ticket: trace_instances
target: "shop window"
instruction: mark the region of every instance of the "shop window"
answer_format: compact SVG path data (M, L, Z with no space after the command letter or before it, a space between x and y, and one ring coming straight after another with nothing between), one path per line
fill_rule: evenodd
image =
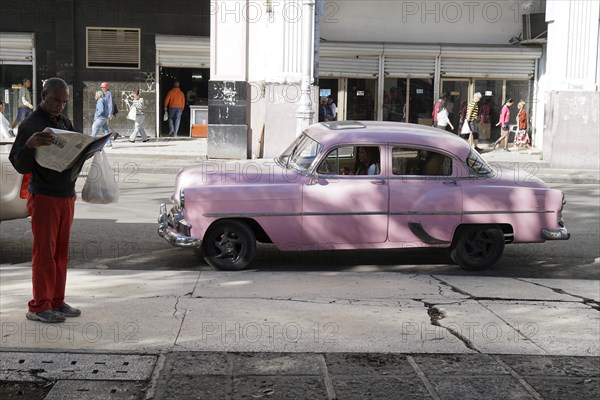
M140 29L128 28L116 28L88 27L86 30L86 60L88 68L117 68L140 69Z
M348 79L347 111L346 118L348 120L376 120L376 104L377 82L375 79Z
M407 78L386 78L385 83L383 99L383 121L390 121L405 122L405 109L407 86Z

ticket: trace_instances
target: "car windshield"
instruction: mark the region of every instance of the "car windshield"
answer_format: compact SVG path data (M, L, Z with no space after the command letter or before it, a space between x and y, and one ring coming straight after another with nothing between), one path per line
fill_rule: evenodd
M321 150L322 146L316 141L307 135L302 133L279 157L279 161L288 168L293 168L297 170L304 171L308 170L308 169L315 159Z
M467 164L472 175L484 176L488 177L493 174L493 171L489 164L482 158L478 152L472 149L467 157Z

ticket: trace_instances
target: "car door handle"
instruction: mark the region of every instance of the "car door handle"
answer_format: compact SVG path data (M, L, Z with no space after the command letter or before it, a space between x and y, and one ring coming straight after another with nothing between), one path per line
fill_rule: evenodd
M380 180L372 180L371 183L373 184L380 185L384 185L386 182L386 180L382 180L384 179Z

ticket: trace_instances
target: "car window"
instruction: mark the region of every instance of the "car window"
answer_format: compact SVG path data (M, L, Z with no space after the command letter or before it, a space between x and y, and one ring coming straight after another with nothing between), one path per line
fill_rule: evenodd
M304 134L299 137L283 152L279 158L279 161L288 168L292 168L303 171L307 170L320 152L322 147L321 144L305 134Z
M344 146L331 150L318 166L317 171L320 174L333 175L381 175L380 160L380 148L377 146L356 146Z
M466 161L471 175L489 176L493 175L493 170L485 160L480 156L478 152L473 149L471 149Z
M438 152L395 146L392 150L392 171L393 175L439 176L448 176L452 175L452 159L444 154Z

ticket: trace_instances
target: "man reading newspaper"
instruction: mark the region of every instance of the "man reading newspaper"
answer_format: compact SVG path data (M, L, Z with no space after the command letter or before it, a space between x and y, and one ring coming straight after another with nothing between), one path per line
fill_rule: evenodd
M41 95L42 101L36 110L21 124L10 154L9 159L17 171L23 174L31 172L27 205L31 220L33 237L32 266L33 299L28 302L29 311L26 315L27 319L49 323L64 322L66 317L78 317L81 311L68 305L64 300L66 281L70 231L73 220L76 195L75 184L77 177L81 170L83 161L76 163L70 168L60 172L41 166L36 160L36 151L45 146L50 146L57 137L52 133L43 131L47 127L73 131L72 122L62 112L69 98L69 90L66 82L58 78L50 78L44 83Z

